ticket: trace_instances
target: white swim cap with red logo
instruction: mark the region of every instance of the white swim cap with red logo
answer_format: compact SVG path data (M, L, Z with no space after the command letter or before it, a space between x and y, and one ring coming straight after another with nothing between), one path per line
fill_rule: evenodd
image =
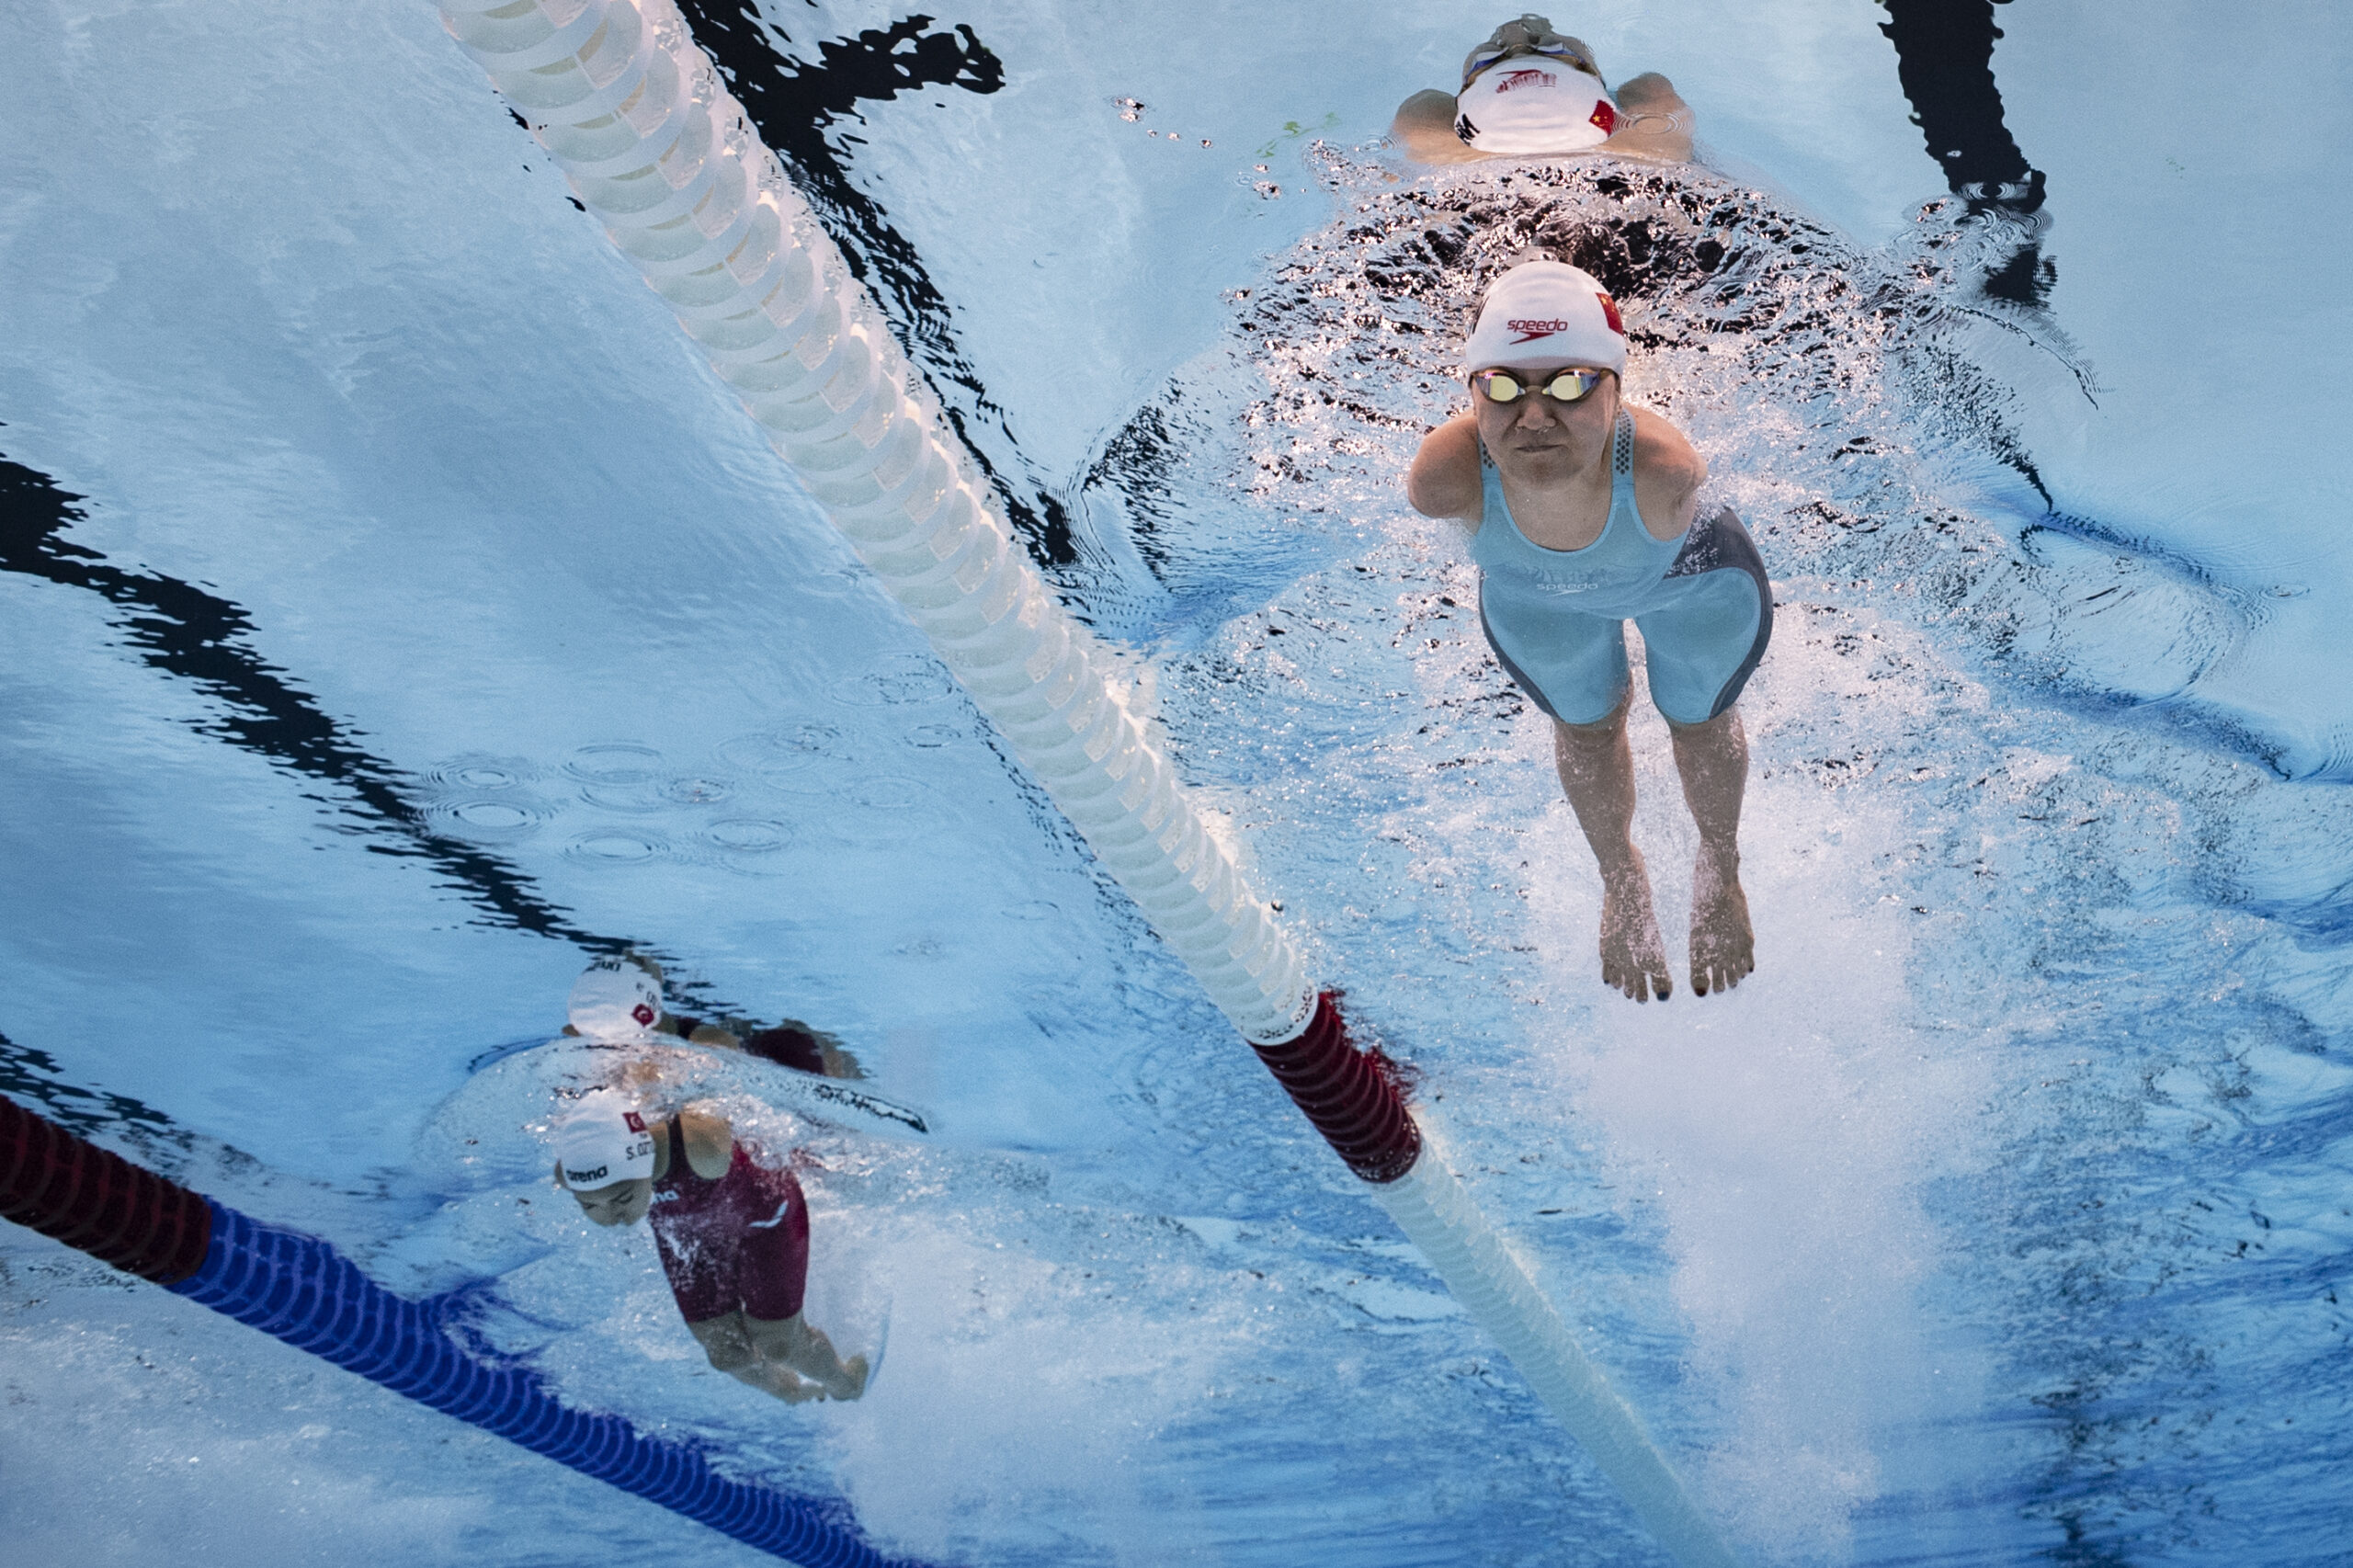
M654 1142L643 1115L609 1092L597 1089L589 1093L555 1130L554 1141L562 1179L566 1187L578 1191L593 1191L620 1181L652 1177L654 1167Z
M568 1000L568 1022L583 1037L595 1041L631 1041L650 1037L663 1014L663 994L658 982L636 963L620 958L599 958L574 983Z
M1573 366L1608 369L1622 376L1627 359L1627 338L1617 306L1595 278L1578 267L1553 260L1531 260L1509 268L1488 289L1476 326L1464 346L1465 373L1487 369Z
M1579 152L1600 145L1617 130L1618 113L1603 83L1564 58L1540 53L1515 53L1486 68L1458 94L1456 132L1461 141L1481 152L1506 155L1540 155Z

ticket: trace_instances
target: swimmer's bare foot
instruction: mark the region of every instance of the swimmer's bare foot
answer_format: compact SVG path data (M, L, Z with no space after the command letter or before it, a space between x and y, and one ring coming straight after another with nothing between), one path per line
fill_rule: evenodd
M1662 1002L1671 995L1673 984L1654 909L1646 869L1640 853L1629 847L1629 863L1613 874L1605 873L1599 942L1603 981L1633 1001L1647 1002L1654 994Z
M769 1362L756 1362L749 1366L734 1369L730 1375L790 1404L824 1400L827 1392L821 1383L802 1377L787 1368Z
M1729 990L1754 971L1754 937L1745 892L1739 881L1737 850L1723 854L1703 845L1694 865L1690 939L1691 985L1696 995Z
M856 1400L862 1395L869 1377L870 1364L868 1358L862 1354L854 1356L843 1364L842 1376L826 1390L831 1398L839 1401Z

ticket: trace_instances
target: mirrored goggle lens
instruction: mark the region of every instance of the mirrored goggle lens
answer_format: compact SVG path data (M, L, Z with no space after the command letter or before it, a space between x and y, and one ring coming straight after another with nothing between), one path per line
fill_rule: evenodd
M1570 369L1554 372L1548 381L1535 389L1561 403L1574 403L1587 396L1600 381L1605 372L1594 369ZM1486 370L1472 377L1474 385L1492 402L1508 403L1518 400L1531 387L1517 376L1506 370Z

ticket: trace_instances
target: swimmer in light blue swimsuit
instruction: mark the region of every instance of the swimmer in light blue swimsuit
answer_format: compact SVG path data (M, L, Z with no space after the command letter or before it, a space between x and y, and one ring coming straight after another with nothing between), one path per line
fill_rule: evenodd
M1661 540L1648 529L1637 504L1633 474L1635 416L1621 406L1612 439L1610 506L1600 537L1578 550L1554 550L1532 543L1513 518L1499 471L1482 445L1482 510L1472 554L1482 569L1482 626L1507 673L1548 716L1568 725L1599 724L1624 705L1631 684L1621 623L1631 618L1643 636L1651 696L1672 725L1699 726L1729 710L1765 652L1771 626L1770 585L1752 539L1728 507L1676 537Z
M1691 972L1695 993L1729 989L1754 969L1753 935L1738 875L1737 825L1748 757L1735 702L1770 641L1771 586L1750 536L1728 508L1699 520L1696 497L1706 466L1681 434L1654 415L1620 404L1626 338L1614 302L1581 270L1543 256L1514 266L1490 288L1466 352L1474 406L1427 437L1407 484L1417 510L1473 523L1483 626L1506 673L1556 724L1556 756L1564 790L1596 854L1605 887L1600 945L1604 982L1639 1001L1673 991L1643 861L1631 839L1634 790L1626 721L1631 686L1621 622L1631 618L1643 635L1652 699L1668 722L1686 797L1700 833L1692 898Z

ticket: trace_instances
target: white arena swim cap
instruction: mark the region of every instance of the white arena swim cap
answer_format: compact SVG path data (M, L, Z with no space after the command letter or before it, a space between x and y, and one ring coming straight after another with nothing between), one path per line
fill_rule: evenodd
M654 1167L654 1145L643 1116L607 1091L597 1090L584 1097L579 1106L556 1127L554 1139L563 1185L577 1191L591 1191L625 1180L652 1177Z
M649 1038L662 1016L664 1000L660 985L643 968L625 959L606 957L596 960L574 983L568 1000L568 1021L582 1037L596 1041L628 1041Z
M1570 365L1609 369L1622 376L1628 357L1625 330L1614 301L1591 276L1576 267L1552 260L1529 260L1508 269L1487 290L1476 327L1464 346L1464 372L1495 368Z

